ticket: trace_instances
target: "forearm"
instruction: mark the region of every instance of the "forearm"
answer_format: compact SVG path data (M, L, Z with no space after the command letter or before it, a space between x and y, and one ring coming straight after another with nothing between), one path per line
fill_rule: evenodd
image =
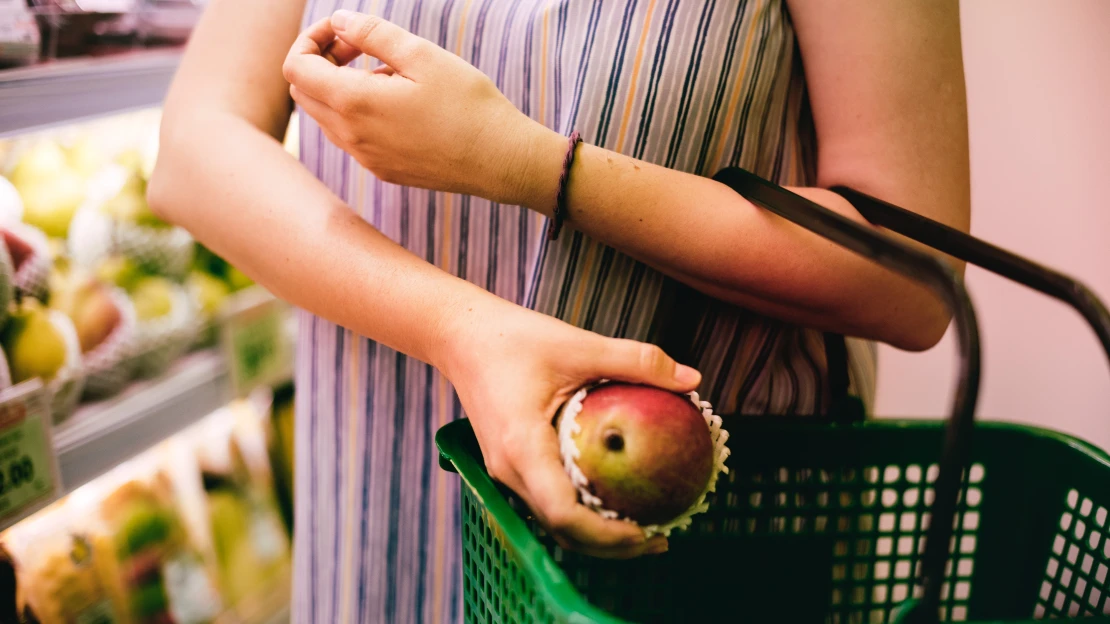
M439 365L450 332L444 331L446 316L496 297L417 258L371 227L282 149L278 142L231 113L191 111L189 119L167 119L158 165L149 189L153 208L161 216L188 229L201 241L280 297L340 325L424 361Z
M705 293L767 315L816 328L882 340L909 349L926 348L943 334L948 318L939 301L925 289L748 202L727 187L707 178L672 170L584 144L579 149L569 180L567 224ZM522 191L527 206L549 215L554 207L554 189L566 142L553 134L541 140L535 151L534 187ZM826 190L805 188L792 190L854 220L866 222L845 200Z

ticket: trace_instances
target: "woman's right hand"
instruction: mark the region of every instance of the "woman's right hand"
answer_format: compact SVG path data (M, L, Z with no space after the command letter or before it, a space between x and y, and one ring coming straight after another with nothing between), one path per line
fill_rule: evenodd
M627 558L666 551L667 543L661 535L646 541L642 530L629 522L608 520L579 503L577 492L562 466L553 419L558 409L583 385L603 378L655 386L678 392L694 391L702 379L696 370L676 363L658 347L630 340L607 338L498 299L483 310L476 305L451 323L445 340L448 347L441 369L452 382L476 434L490 475L517 493L561 546L598 557Z

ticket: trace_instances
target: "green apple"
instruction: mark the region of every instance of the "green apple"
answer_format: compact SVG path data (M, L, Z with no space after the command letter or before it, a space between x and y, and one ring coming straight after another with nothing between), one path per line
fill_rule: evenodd
M162 318L172 313L174 298L174 284L165 277L157 276L149 276L139 280L131 292L131 297L134 304L138 320L142 322Z
M710 430L700 410L686 397L653 387L612 382L589 392L575 421L580 429L572 438L580 453L576 463L587 479L594 495L601 499L603 507L643 525L664 524L675 519L694 504L708 485L714 469L714 446Z
M0 334L0 339L10 366L13 384L37 377L47 381L52 380L65 363L67 354L66 342L58 328L51 321L47 311L37 300L26 298L13 311L9 321Z

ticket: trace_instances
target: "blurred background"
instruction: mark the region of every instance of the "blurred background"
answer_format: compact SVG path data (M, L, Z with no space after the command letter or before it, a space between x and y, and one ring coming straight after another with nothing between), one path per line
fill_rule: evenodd
M145 203L144 188L158 149L159 107L204 0L0 0L0 475L0 624L16 621L106 623L124 622L268 624L287 621L292 503L292 346L296 331L290 310L180 229L157 220ZM1105 300L1110 298L1110 218L1105 185L1110 176L1110 130L1105 103L1110 100L1110 1L970 0L961 3L970 124L974 235L1081 279ZM979 418L1015 421L1058 429L1110 449L1110 370L1090 329L1064 305L971 267L967 279L979 314L983 343L983 374ZM955 372L954 338L922 355L880 348L877 414L883 417L941 417L947 414ZM285 147L296 155L298 132L293 118Z
M1033 0L970 0L961 3L965 71L968 91L972 187L972 234L1080 279L1105 301L1110 299L1110 203L1105 182L1110 178L1110 124L1106 113L1110 92L1110 3L1099 0L1048 2ZM981 419L1018 421L1061 430L1110 449L1110 369L1095 338L1082 319L1063 304L971 266L966 279L979 316L983 347L983 375L978 414ZM909 354L881 347L876 413L886 416L911 417L946 415L955 371L955 342L951 330L942 344L925 354Z

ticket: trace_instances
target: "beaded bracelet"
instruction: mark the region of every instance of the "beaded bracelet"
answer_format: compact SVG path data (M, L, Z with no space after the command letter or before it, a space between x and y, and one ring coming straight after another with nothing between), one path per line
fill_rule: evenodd
M573 131L570 136L568 142L568 147L560 177L555 209L549 225L548 235L550 240L556 240L562 227L566 214L566 192L571 168L574 160L578 144L582 141L579 131Z

